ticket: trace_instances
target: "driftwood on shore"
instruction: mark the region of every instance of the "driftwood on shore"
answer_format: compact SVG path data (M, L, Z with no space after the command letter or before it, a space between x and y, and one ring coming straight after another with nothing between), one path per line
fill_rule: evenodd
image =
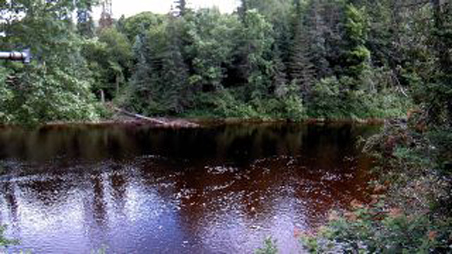
M113 110L118 113L126 116L131 117L148 122L161 126L168 127L198 127L199 125L195 123L186 120L178 119L173 120L169 119L160 119L148 117L138 114L127 111L126 110L115 107L113 107Z

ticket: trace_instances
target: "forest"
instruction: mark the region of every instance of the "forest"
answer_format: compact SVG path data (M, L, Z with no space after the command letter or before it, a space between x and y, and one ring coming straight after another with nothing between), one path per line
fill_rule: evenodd
M2 61L0 71L0 122L7 124L39 123L57 121L93 121L110 118L111 113L106 104L144 115L203 118L284 119L295 121L311 118L320 119L401 119L385 126L383 133L366 142L366 148L382 162L374 170L384 176L375 183L377 189L385 189L385 195L377 194L369 206L356 205L356 213L335 216L327 228L314 235L306 235L303 240L313 253L323 253L335 243L346 253L363 250L380 253L385 249L392 253L415 253L449 253L452 245L451 198L452 173L452 4L447 0L242 0L239 8L231 14L223 14L216 8L191 10L185 0L176 0L173 11L165 15L145 12L129 17L114 18L106 13L94 18L92 10L99 3L94 0L35 1L31 0L10 1L0 0L0 50L7 51L30 47L34 57L31 64Z
M184 1L175 2L173 11L165 15L146 12L127 18L114 19L108 12L99 17L93 17L92 10L97 3L91 0L69 1L4 1L0 6L2 33L0 48L5 51L30 47L35 59L30 65L2 61L1 75L1 121L5 123L90 120L108 117L108 112L100 102L102 93L107 101L127 110L150 116L165 116L280 119L299 120L308 118L339 119L395 118L405 116L408 109L423 98L423 83L430 78L434 48L429 47L433 22L424 22L433 15L429 5L413 4L409 1L358 1L246 0L233 14L222 14L216 9L190 10Z

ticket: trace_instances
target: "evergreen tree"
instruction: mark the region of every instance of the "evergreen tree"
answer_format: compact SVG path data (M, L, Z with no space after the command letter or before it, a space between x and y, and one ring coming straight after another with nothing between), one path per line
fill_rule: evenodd
M281 53L276 43L273 50L273 63L272 74L273 88L277 96L280 97L284 96L286 93L287 82L286 67L281 57Z
M139 34L135 40L133 47L133 51L136 63L134 69L133 75L130 83L133 94L128 103L132 110L139 112L144 112L148 104L152 98L152 91L150 85L156 82L157 80L153 74L152 69L153 65L149 58L150 52L146 34Z
M429 120L432 124L439 125L445 125L451 128L452 124L452 53L450 49L452 48L452 4L443 0L432 0L433 16L433 28L431 34L431 38L433 45L434 54L437 60L434 64L434 68L431 75L432 76L425 92L424 103L426 103Z
M324 20L322 8L323 8L319 0L310 0L307 2L306 13L306 23L305 27L306 31L306 36L309 41L309 51L311 63L314 63L315 75L316 80L330 76L332 72L327 59L327 51L325 34L327 29Z
M248 0L241 0L241 5L238 7L237 12L239 16L243 22L245 21L245 17L247 12L250 8L249 7Z
M178 16L182 17L183 16L186 14L187 10L187 5L186 0L176 0L175 3L176 4L176 8L178 11Z
M173 113L180 113L184 108L185 104L189 103L188 74L188 69L185 64L182 54L182 47L180 29L180 22L169 14L167 22L153 28L144 35L142 34L138 36L134 45L134 53L137 60L137 64L135 68L135 73L132 79L133 86L138 98L133 98L133 102L138 101L134 107L140 112L150 114Z
M367 22L364 9L355 7L352 3L346 6L345 21L345 33L346 45L345 64L344 68L345 74L357 80L359 80L365 70L369 68L370 52L366 47L367 33Z
M94 22L92 16L92 3L89 1L85 2L80 0L77 4L77 30L79 34L87 38L91 38L94 37L95 33L95 29Z
M310 89L314 81L315 75L315 70L310 58L310 43L306 29L303 23L303 9L302 11L301 1L297 0L295 2L295 7L293 27L293 36L290 51L288 67L289 67L289 75L292 81L297 84L300 88L302 92L305 97L309 94Z
M181 113L186 105L190 103L188 81L188 69L182 55L182 44L180 28L180 24L174 19L170 17L169 23L166 29L167 39L167 44L165 47L162 62L162 94L164 95L161 101L170 112L177 113Z

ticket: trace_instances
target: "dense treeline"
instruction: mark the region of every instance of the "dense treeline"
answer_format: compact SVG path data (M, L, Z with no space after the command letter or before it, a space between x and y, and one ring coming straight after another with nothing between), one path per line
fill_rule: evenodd
M148 115L172 115L225 117L302 119L307 117L326 118L344 118L397 117L405 114L412 102L409 96L428 79L429 62L434 56L428 40L432 11L430 7L410 8L410 1L394 0L375 1L329 0L247 0L232 14L222 14L216 9L191 10L183 0L175 1L175 10L166 15L145 12L131 17L114 20L105 13L97 24L92 16L92 7L98 2L91 0L73 1L14 1L14 5L6 1L0 2L0 8L3 37L0 45L3 50L31 47L36 58L30 66L3 62L0 75L2 94L0 98L2 122L69 120L96 119L103 113L96 101L100 101L101 94L121 107Z
M218 10L210 9L195 11L186 8L184 1L179 1L178 10L168 15L144 13L118 22L115 29L117 36L126 35L132 48L131 69L122 64L122 70L129 70L129 77L123 75L122 96L114 97L111 89L109 95L131 110L151 115L181 114L185 115L231 117L260 117L301 119L307 117L338 118L394 117L404 114L410 102L405 93L413 84L404 77L411 74L412 59L394 59L392 63L385 59L417 50L415 46L406 44L395 47L391 42L399 36L393 31L395 26L403 26L391 17L392 3L361 3L350 1L268 1L244 1L236 13L230 15L220 14ZM375 35L389 35L383 38L371 38ZM380 21L381 15L388 15L387 20ZM374 14L375 4L379 9ZM374 27L373 22L381 23Z

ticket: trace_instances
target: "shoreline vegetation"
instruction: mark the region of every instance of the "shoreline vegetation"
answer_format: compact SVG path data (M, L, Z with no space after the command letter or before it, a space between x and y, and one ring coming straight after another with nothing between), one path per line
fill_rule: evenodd
M398 25L386 13L391 11L390 1L375 5L371 0L359 3L343 0L320 1L316 0L247 0L232 14L223 14L216 8L193 10L188 8L184 0L175 1L176 10L165 15L145 12L129 17L113 18L111 13L104 13L97 26L91 12L96 0L79 0L54 6L37 1L15 5L1 4L0 9L6 18L0 47L5 50L16 50L24 45L30 45L35 58L30 64L2 61L0 71L0 122L27 125L59 121L93 121L109 118L111 106L133 113L151 117L170 116L189 118L289 119L296 122L305 119L382 119L403 117L410 108L416 107L411 94L423 86L420 81L423 68L411 55L424 53L423 40L413 45L391 45L401 35L394 30L417 21L415 16L411 16ZM403 38L408 41L414 35L406 33ZM69 13L78 13L69 19ZM416 23L416 29L425 29Z
M189 118L167 117L160 117L152 119L160 121L163 123L157 123L154 121L149 121L144 119L124 118L116 118L92 121L57 121L49 122L37 125L33 125L30 127L61 126L81 125L92 126L126 125L142 125L158 127L177 128L199 128L207 126L229 124L265 124L282 123L305 124L354 124L377 125L383 125L386 121L396 122L406 122L406 118L390 119L373 119L375 118L367 119L317 119L313 118L294 121L287 119L253 119L231 118ZM24 125L10 124L2 124L0 128L16 127L20 127Z

